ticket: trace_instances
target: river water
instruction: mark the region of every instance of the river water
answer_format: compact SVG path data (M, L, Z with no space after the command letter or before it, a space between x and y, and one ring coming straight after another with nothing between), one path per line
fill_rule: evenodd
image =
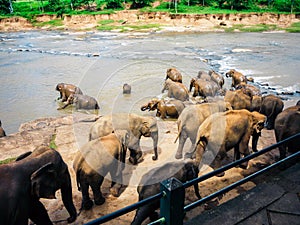
M281 95L285 99L285 106L292 105L299 99L300 81L299 75L300 67L300 34L286 33L147 33L128 34L104 32L60 32L50 31L34 32L0 33L0 118L3 127L8 134L17 132L21 123L43 117L64 115L72 113L72 109L68 108L61 111L56 110L60 103L56 100L59 94L55 89L57 83L63 82L78 85L85 94L95 97L101 106L99 112L92 112L82 111L82 113L93 113L106 114L112 112L132 112L141 113L140 106L151 97L162 96L161 91L167 69L174 66L182 72L184 84L188 85L191 78L197 75L198 71L212 69L224 75L229 69L234 69L254 78L256 85L268 83L269 87L260 87L267 93L291 92L295 95ZM122 87L125 82L132 86L132 95L122 95ZM225 78L225 87L229 87L231 83L230 78Z

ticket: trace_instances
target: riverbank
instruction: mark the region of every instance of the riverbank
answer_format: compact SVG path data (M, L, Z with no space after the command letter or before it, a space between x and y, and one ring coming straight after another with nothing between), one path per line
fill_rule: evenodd
M1 159L13 158L28 151L33 151L35 147L42 145L50 145L50 142L55 142L57 149L68 166L72 181L73 199L76 209L79 211L81 203L81 192L78 191L73 166L74 156L81 146L87 142L89 130L92 123L86 121L93 121L96 116L90 115L78 114L56 117L42 118L25 123L20 126L19 132L0 139ZM159 158L156 162L152 160L152 152L146 146L152 146L152 141L148 138L141 138L141 145L144 152L144 161L133 168L127 160L126 168L131 167L128 171L125 168L124 175L130 177L130 183L118 198L112 196L109 191L110 183L107 179L102 186L102 191L106 199L105 204L98 206L94 205L92 209L87 211L82 211L73 225L83 224L102 216L115 211L138 201L138 196L136 188L142 175L153 168L174 160L178 142L173 143L178 133L177 130L176 121L162 120L158 120L159 134L159 144L158 142ZM200 183L199 186L202 197L206 196L260 169L265 166L275 162L275 158L279 155L277 149L250 161L248 169L244 170L240 168L233 168L226 172L225 177L213 177L206 181ZM41 199L45 206L52 221L56 224L68 224L65 220L69 215L62 203L60 192L56 192L56 199ZM256 186L255 182L249 182L210 202L209 206L213 207L221 204ZM258 143L258 150L275 143L274 131L264 129ZM135 214L135 210L110 222L110 224L130 224ZM206 206L200 206L191 211L186 214L185 221L192 218L208 209ZM187 189L186 194L186 204L190 203L197 200L192 187ZM204 174L211 171L210 167L203 166L199 175ZM233 155L230 151L225 161L228 162L232 161Z
M168 32L218 32L231 31L235 32L251 30L256 31L273 30L282 32L293 24L300 21L300 16L293 14L259 13L252 13L246 14L242 13L230 14L172 14L165 12L141 12L137 10L123 10L110 14L88 15L64 15L61 17L54 15L40 15L36 17L34 24L24 18L16 17L0 19L0 32L8 32L34 30L61 30L84 31L97 30L104 31L127 32L133 31Z

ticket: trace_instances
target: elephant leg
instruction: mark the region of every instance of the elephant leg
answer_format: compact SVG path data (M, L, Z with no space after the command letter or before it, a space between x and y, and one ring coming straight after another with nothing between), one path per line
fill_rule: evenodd
M47 211L42 203L37 199L32 201L31 200L30 207L30 211L29 218L35 223L33 224L40 225L52 225L52 223L47 212Z
M182 158L182 154L185 142L186 142L187 138L187 136L185 132L183 130L180 134L179 138L179 142L177 151L175 157L176 159L180 159Z
M122 165L117 165L119 166L114 167L112 171L110 172L112 181L110 190L111 194L115 197L119 197L120 193L120 189L122 188L122 171L119 171L118 167ZM122 162L117 162L120 163Z
M258 140L261 135L261 133L258 133L254 131L252 135L252 150L255 152L257 152L257 146Z
M152 205L154 204L149 204L144 206L143 206L137 209L136 214L133 221L132 221L131 225L141 225L143 221L147 219L149 217L153 217L154 215L154 213L156 208Z
M91 209L93 205L93 201L90 199L89 194L89 184L85 182L80 182L80 184L82 195L82 202L81 209L87 210Z
M103 182L104 178L103 176L96 176L92 179L94 180L90 182L90 185L93 192L94 197L94 201L96 205L100 205L104 204L105 200L105 199L102 194L101 190L101 186Z
M248 146L248 144L246 144L243 142L242 141L239 145L240 152L242 153L244 157L249 155L250 154ZM245 162L241 164L240 163L240 168L245 169L247 169L248 163L248 161Z
M196 157L196 161L195 159L196 164L195 164L198 168L200 164L202 160L202 159L207 143L204 141L200 140L198 144L197 144L195 149L196 153L195 151Z
M129 159L130 163L133 163L131 164L136 165L141 158L142 156L142 152L139 146L137 150L129 148L130 153L130 157Z
M240 153L239 148L240 147L236 146L234 148L234 160L239 160L241 157Z
M184 159L195 159L196 158L195 143L192 143L191 147L188 153L187 151L184 156Z
M223 156L227 154L225 152L225 154L221 152L219 152L216 156L212 162L210 166L215 170L220 168L222 165L222 159L225 157ZM225 175L225 172L222 172L218 174L215 176L221 177Z

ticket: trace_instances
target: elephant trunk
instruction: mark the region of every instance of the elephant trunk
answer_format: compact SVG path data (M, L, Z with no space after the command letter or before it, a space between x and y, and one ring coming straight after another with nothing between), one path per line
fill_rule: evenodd
M62 178L63 181L61 185L61 191L62 199L63 203L67 210L70 216L67 220L68 220L68 223L72 223L73 222L76 220L77 214L76 209L73 203L72 194L71 180L69 172L67 166L63 177Z
M152 156L153 161L154 160L157 160L158 158L158 152L157 148L158 142L158 131L154 132L151 132L151 136L153 140L154 156Z
M195 185L194 183L194 187L195 193L198 199L201 199L201 197L198 184L197 182Z

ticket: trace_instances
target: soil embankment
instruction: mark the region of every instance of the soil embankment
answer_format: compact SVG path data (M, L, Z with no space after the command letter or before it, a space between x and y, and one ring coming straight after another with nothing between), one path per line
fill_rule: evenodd
M216 31L224 31L224 28L231 27L235 25L242 25L251 26L259 24L275 25L280 28L289 27L292 23L299 22L299 16L292 14L259 13L252 13L246 14L242 13L232 14L172 14L164 12L154 12L144 13L137 10L123 10L112 14L92 15L64 15L62 21L62 25L54 27L46 23L37 27L33 26L29 21L23 18L17 17L2 19L0 21L0 31L23 31L35 29L49 29L72 30L91 30L96 29L100 21L105 20L115 21L112 25L129 26L151 24L158 24L162 30L169 31L195 31L199 32ZM36 17L37 23L46 22L56 19L62 19L54 15L41 15ZM150 28L150 30L155 30L158 28ZM126 30L130 31L130 27Z

